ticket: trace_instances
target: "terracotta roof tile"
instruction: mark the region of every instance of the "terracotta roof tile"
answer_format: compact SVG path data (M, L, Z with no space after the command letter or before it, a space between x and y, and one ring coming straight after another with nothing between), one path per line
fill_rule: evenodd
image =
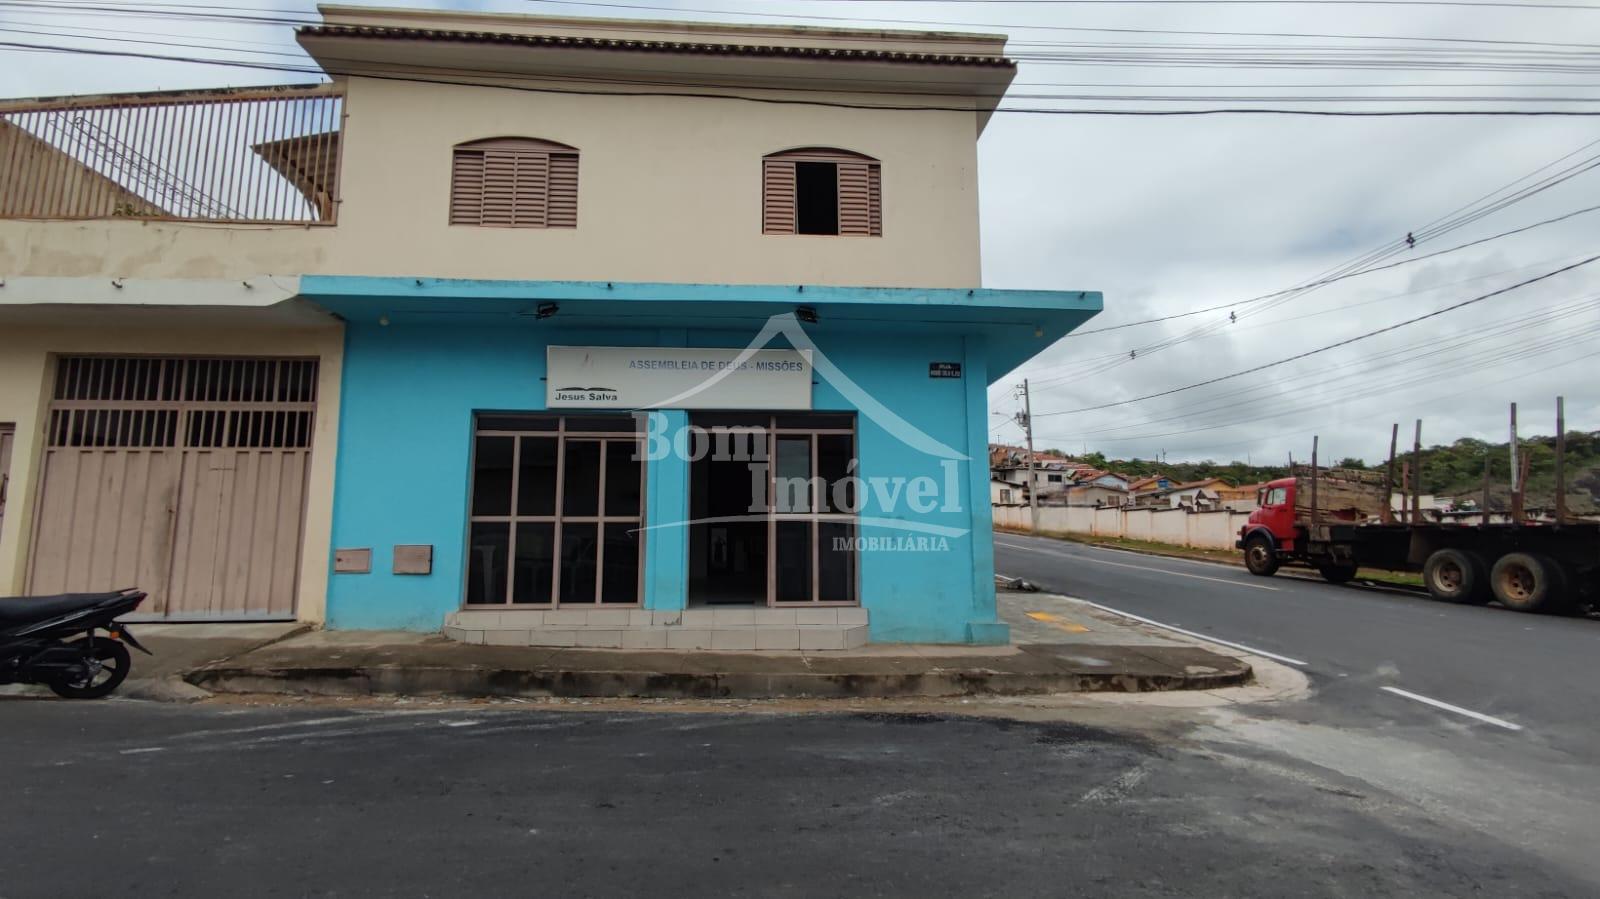
M302 26L296 33L301 36L503 44L562 49L582 49L720 56L780 57L996 68L1015 68L1015 61L1002 56L908 52L876 49L758 45L703 42L649 41L579 36L564 36L379 26L325 25Z

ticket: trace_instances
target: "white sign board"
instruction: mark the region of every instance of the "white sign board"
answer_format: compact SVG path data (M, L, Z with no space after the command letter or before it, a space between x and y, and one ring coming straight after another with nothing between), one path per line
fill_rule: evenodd
M585 347L549 346L547 356L547 408L565 408L810 410L812 406L812 368L809 350L762 349L754 352L736 366L735 361L747 351L737 349L662 347Z

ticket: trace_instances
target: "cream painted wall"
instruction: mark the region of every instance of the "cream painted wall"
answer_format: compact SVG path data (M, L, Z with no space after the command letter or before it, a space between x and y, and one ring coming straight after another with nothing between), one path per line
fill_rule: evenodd
M43 454L43 426L54 362L51 354L100 353L147 355L271 355L320 357L317 409L297 600L297 616L304 621L323 621L329 564L334 468L336 459L344 333L339 326L313 329L185 328L181 314L173 314L170 326L103 328L55 328L6 326L0 329L0 422L16 423L10 494L0 538L0 596L23 592L30 534L37 497L38 464Z
M677 97L584 96L354 78L348 88L341 208L337 226L234 226L113 220L86 222L0 222L0 276L98 276L136 278L221 278L259 274L341 274L503 279L657 281L688 283L796 283L875 286L975 287L980 285L975 112L861 110ZM451 148L458 142L503 135L533 136L577 146L581 151L579 224L576 229L490 229L447 225ZM775 151L814 144L855 150L882 160L883 237L764 236L759 229L761 156ZM872 101L860 93L836 99Z

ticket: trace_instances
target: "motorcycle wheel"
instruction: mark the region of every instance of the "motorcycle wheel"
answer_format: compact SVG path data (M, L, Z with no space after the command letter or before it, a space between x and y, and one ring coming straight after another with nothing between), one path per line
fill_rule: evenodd
M107 638L94 639L89 655L100 663L100 668L91 676L82 682L50 682L48 687L59 696L71 699L98 699L110 694L126 679L131 666L131 658L128 650L121 642ZM77 641L70 645L76 647L85 641Z

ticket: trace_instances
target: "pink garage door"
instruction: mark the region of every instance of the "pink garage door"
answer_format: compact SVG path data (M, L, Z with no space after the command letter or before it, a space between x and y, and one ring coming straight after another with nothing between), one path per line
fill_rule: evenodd
M316 360L65 357L59 360L42 470L42 486L29 567L29 593L50 593L139 587L152 595L138 616L177 620L233 620L293 618L303 529L305 491L316 404Z

